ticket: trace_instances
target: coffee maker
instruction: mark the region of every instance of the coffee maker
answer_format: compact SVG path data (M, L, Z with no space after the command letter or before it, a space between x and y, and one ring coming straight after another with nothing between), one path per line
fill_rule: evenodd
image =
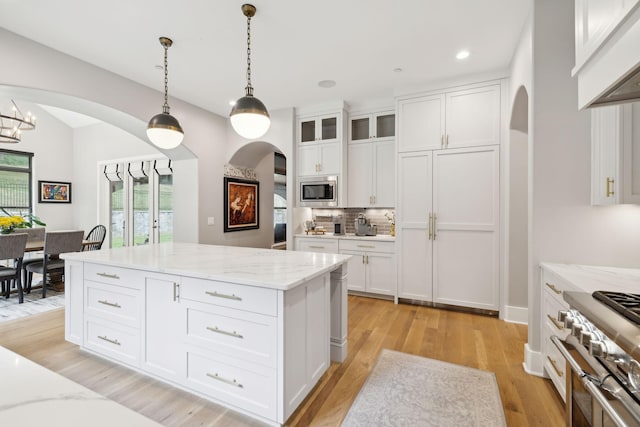
M343 218L342 215L335 215L337 216L333 216L334 234L335 235L344 235L345 233L345 223Z

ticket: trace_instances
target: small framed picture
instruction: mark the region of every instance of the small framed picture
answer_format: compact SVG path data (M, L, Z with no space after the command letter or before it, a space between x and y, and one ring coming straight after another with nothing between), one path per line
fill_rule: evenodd
M246 230L259 228L259 182L255 181L228 177L224 177L224 204L225 208L224 215L224 232Z
M71 182L42 181L38 181L38 199L39 203L71 203Z

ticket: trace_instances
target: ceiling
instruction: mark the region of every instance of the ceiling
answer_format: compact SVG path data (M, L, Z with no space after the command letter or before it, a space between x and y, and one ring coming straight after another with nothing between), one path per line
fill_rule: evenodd
M338 100L354 103L393 98L394 92L424 85L431 81L456 78L468 74L507 69L533 0L253 0L258 12L251 22L252 80L255 96L262 100L270 110L311 105ZM0 26L8 30L158 90L163 91L163 49L158 40L158 36L168 36L175 42L169 50L169 99L178 98L224 116L230 112L229 101L243 96L246 76L246 20L241 11L242 0L124 0L102 1L72 0L0 0ZM456 60L455 55L462 48L472 53L466 60ZM334 80L337 84L331 88L318 87L320 80Z

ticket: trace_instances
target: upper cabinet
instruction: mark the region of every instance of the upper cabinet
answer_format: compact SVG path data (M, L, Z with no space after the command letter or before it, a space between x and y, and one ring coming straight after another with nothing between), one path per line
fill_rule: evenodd
M328 143L341 141L342 125L342 112L329 113L330 114L300 118L298 121L298 142L302 144L307 143L321 142Z
M495 145L500 143L500 127L501 119L500 103L501 97L500 84L489 85L422 96L402 98L398 101L399 126L398 143L398 152L445 149L489 145Z
M636 204L640 204L640 103L599 107L591 110L592 175L591 188L591 199L593 205Z
M640 59L640 0L575 0L575 66L571 74L578 77L578 107L582 108L606 102L608 94L632 72L637 69Z
M395 136L395 112L392 110L366 114L350 115L349 138L349 142L368 142L384 140L393 140Z

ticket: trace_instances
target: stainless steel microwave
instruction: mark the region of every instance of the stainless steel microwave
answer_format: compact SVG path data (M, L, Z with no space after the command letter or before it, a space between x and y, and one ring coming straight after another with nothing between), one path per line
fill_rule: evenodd
M298 205L302 207L336 207L338 204L338 195L337 176L326 176L322 177L299 178Z

